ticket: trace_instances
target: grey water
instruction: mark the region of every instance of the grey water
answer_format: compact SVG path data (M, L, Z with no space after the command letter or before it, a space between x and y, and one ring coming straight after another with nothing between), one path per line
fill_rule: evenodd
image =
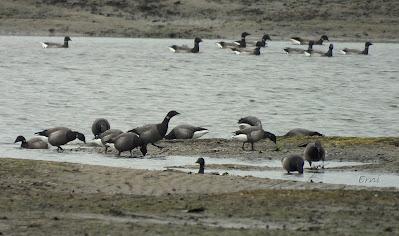
M21 158L27 156L31 158L81 158L85 156L96 158L100 153L71 153L57 154L54 150L44 151L22 150L11 144L19 134L31 138L34 132L54 126L66 126L84 133L88 139L92 139L91 126L93 119L104 117L110 121L111 127L126 130L145 124L160 122L168 111L174 109L182 114L171 120L170 127L183 123L206 127L211 131L203 138L230 138L231 132L237 129L237 120L243 116L254 115L261 119L265 129L278 135L283 135L290 129L299 127L316 130L330 136L397 136L399 129L399 44L377 43L370 47L370 56L341 56L338 51L345 47L362 49L365 43L334 43L334 58L306 57L302 55L284 55L282 48L292 46L289 42L271 41L260 56L235 55L231 51L217 48L214 40L203 39L199 54L174 54L167 49L172 44L193 44L192 39L154 39L73 37L69 49L42 49L40 41L62 42L64 38L0 36L0 156ZM327 46L318 46L322 50L327 50Z

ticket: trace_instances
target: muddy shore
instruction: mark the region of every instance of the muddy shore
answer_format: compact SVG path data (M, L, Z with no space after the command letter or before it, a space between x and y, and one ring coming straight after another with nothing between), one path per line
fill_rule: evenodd
M132 37L169 38L192 38L197 36L204 38L221 38L238 40L241 32L246 31L252 33L251 40L260 38L264 33L269 33L274 40L287 40L292 36L311 37L319 37L323 34L327 34L332 41L350 41L397 42L399 37L399 7L396 0L381 0L369 1L357 0L351 1L339 0L335 1L313 0L293 1L289 0L277 1L235 1L184 0L148 1L116 0L110 1L88 0L81 1L69 0L1 0L0 5L0 35L18 35L63 36L67 34L74 36Z
M1 158L0 163L0 235L123 235L127 234L146 235L281 235L377 235L390 235L399 233L398 188L365 187L265 179L250 177L204 175L190 174L170 170L164 171L153 171L40 161L9 159ZM233 157L248 159L264 158L278 159L282 156L302 151L297 145L315 138L278 138L278 147L268 141L257 143L256 152L242 151L240 143L221 139L206 139L183 141L166 141L159 143L166 147L161 150L150 147L148 159L161 155L182 155L209 156L220 158ZM332 160L350 160L373 163L365 166L349 167L370 171L393 173L399 173L398 138L354 138L322 137L321 139L327 150L327 159ZM66 149L66 152L102 152L101 148L83 146L76 148ZM126 153L122 158L128 158Z

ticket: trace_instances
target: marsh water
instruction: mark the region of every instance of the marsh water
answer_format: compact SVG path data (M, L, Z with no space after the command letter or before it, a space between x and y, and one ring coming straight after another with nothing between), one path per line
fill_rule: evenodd
M168 51L168 46L175 44L193 45L192 40L174 39L85 38L73 37L69 49L41 49L40 41L62 42L64 38L0 36L0 107L0 157L24 157L26 152L11 144L19 134L29 138L37 131L53 126L66 126L85 133L88 139L92 138L91 123L95 118L104 117L110 121L111 127L126 130L143 124L160 122L169 110L175 109L182 114L172 119L170 126L185 123L206 127L211 131L205 137L230 138L231 132L237 129L237 120L242 116L255 115L261 119L265 129L278 135L283 135L290 129L299 127L316 130L330 136L397 136L399 131L399 44L376 43L370 47L370 56L341 56L338 51L345 47L363 49L363 43L334 43L334 58L306 57L302 55L284 55L281 49L291 45L287 42L271 41L260 56L236 55L229 50L218 49L214 40L203 39L199 54L175 54ZM53 156L53 152L28 152L32 156ZM327 50L327 46L318 46L322 50Z

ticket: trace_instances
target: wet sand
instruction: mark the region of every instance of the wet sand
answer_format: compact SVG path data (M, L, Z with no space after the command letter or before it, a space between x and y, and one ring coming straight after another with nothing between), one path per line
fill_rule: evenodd
M153 171L40 161L8 159L1 158L0 163L0 232L4 235L55 235L122 235L126 234L147 235L268 235L359 235L391 235L399 232L398 222L399 218L398 188L383 188L276 180L248 177L189 174L171 170L161 171ZM265 158L277 159L292 152L300 153L301 149L297 145L315 138L278 138L278 151L274 144L266 140L256 145L257 152L241 151L241 143L220 139L212 139L160 142L164 149L149 148L149 158L164 155L186 155L209 156L220 158L233 157L248 159ZM327 149L327 157L331 160L348 160L374 163L370 165L349 167L375 172L398 173L399 163L397 154L399 138L329 138L323 137L322 141ZM77 147L65 151L100 152L101 148Z

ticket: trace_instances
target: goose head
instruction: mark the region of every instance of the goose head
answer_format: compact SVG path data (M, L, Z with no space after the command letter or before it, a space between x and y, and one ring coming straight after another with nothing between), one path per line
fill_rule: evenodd
M72 41L70 37L69 36L65 36L64 41Z
M169 119L175 116L181 114L174 110L171 111L169 111L166 117L170 118Z
M18 136L14 142L14 143L21 142L23 143L26 142L26 141L25 137L24 137L20 135L21 136Z
M241 35L242 38L244 38L249 35L251 35L249 33L245 32L244 31Z
M76 138L85 143L86 143L84 134L77 132L75 132Z
M267 138L274 142L276 145L276 136L272 133L265 131L264 132L264 138Z
M201 38L197 37L194 39L194 42L198 44L198 43L203 42Z
M322 40L329 41L329 39L327 35L322 35L321 38Z
M372 43L368 41L368 42L365 43L366 48L367 47L373 45Z
M262 40L266 41L267 40L271 40L270 36L268 35L270 34L265 34L264 36L263 34Z

